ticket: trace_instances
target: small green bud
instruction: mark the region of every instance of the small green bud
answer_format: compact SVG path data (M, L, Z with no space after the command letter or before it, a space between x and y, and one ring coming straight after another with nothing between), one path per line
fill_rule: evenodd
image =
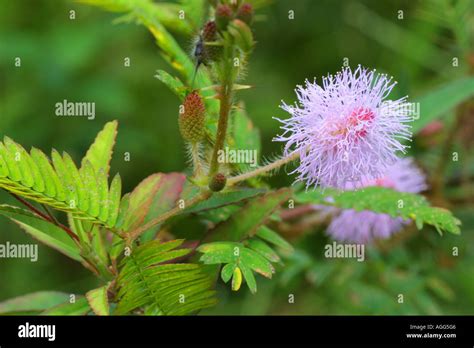
M218 29L222 31L226 30L227 27L233 16L232 10L230 6L225 4L221 4L217 6L215 15L216 17L216 21Z
M191 143L197 143L203 139L205 130L205 106L203 101L197 91L194 91L187 95L183 103L180 108L179 123L179 128L183 139Z
M238 46L245 52L251 51L254 45L254 41L252 31L246 23L239 19L235 19L229 24L228 29L229 33L234 37Z
M253 20L254 14L253 6L249 3L243 3L239 10L237 14L237 18L241 20L247 24L247 25L251 25Z
M220 173L218 173L212 178L209 184L209 186L210 190L214 192L218 192L224 189L227 180L224 174Z

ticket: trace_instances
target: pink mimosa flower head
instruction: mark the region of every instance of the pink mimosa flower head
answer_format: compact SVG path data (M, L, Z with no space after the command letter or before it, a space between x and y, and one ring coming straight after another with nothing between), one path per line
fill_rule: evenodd
M408 122L412 121L406 97L393 101L386 99L396 84L386 75L359 66L353 71L349 68L345 68L334 76L330 75L322 78L322 86L306 81L305 86L298 86L295 91L299 101L294 105L287 105L284 101L281 107L291 115L289 119L281 120L283 133L273 140L285 142L285 155L297 150L300 155L300 163L293 173L298 173L297 181L304 181L307 187L315 186L343 188L347 182L359 182L379 177L397 160L397 152L404 153L407 146L401 143L401 139L412 140Z
M336 217L332 221L327 229L327 233L333 238L339 241L361 243L368 243L376 238L384 239L400 231L410 221L392 217L387 214L381 214L370 211L357 211L350 209L344 210ZM401 192L418 193L427 188L425 176L420 169L416 166L411 158L404 158L397 161L394 165L390 167L385 176L365 183L363 186L379 186L388 187Z

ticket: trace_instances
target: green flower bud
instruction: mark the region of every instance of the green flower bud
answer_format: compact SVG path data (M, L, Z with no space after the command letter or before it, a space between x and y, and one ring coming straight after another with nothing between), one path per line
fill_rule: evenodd
M183 103L180 108L179 123L179 128L183 139L191 143L198 143L203 139L205 131L205 106L203 101L197 91L194 91L187 95Z
M241 20L247 24L247 25L251 25L252 21L253 21L254 13L253 6L249 3L243 3L239 10L237 14L237 18Z
M221 4L217 6L215 15L216 17L216 21L218 29L222 31L226 30L227 27L233 16L232 10L230 6L225 4Z
M229 24L228 29L229 33L234 37L238 46L245 52L251 51L254 45L254 41L252 31L246 23L239 19L235 19Z

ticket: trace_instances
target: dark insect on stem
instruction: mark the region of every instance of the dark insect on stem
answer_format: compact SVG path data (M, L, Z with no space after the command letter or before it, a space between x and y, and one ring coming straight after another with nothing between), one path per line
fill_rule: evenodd
M196 64L193 78L191 86L193 89L195 80L199 67L203 64L205 64L205 54L206 56L205 50L205 46L204 41L202 36L200 35L195 47L194 52L194 57L196 61Z

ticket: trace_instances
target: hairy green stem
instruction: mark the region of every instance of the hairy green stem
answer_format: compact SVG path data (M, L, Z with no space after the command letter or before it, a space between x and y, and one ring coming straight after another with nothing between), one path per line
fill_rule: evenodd
M209 175L211 177L218 172L219 168L218 158L219 152L223 149L226 136L227 132L228 122L230 111L232 104L231 97L232 99L232 83L228 83L223 85L221 94L219 118L216 139L211 160Z
M199 152L199 145L198 143L194 143L190 145L191 147L191 154L193 166L193 171L194 177L199 177L202 173L202 167Z
M259 176L265 173L276 169L295 160L299 158L301 152L297 151L294 151L287 156L273 162L264 166L258 168L252 171L236 176L232 177L227 180L227 186L231 186L254 177Z

